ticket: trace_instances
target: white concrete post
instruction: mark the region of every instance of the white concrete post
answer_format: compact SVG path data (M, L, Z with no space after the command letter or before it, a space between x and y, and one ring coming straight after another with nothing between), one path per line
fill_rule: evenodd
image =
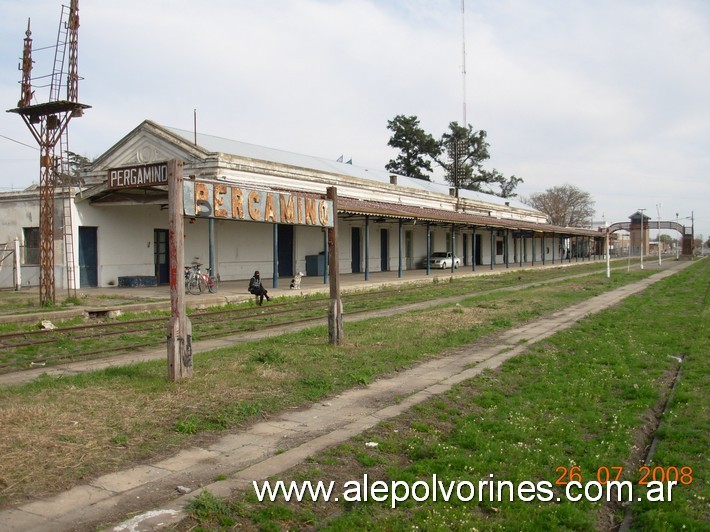
M13 279L16 292L21 290L21 276L20 253L20 243L19 239L15 238L14 243L14 249L13 272Z

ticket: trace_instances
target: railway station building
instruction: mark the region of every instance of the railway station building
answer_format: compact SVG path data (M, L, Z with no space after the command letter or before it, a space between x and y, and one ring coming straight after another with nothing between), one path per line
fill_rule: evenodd
M57 288L67 288L67 256L76 273L77 288L169 283L169 201L166 177L159 163L174 160L182 161L185 180L197 183L185 197L185 265L196 261L212 268L222 281L247 279L258 269L264 278L291 278L296 272L322 276L326 267L327 234L314 202L323 199L329 186L337 189L337 218L340 273L364 274L366 280L370 272L396 271L404 278L408 270L428 268L428 259L434 252L451 252L460 260L460 268L474 270L503 265L539 265L594 258L602 253L603 233L594 230L551 226L545 215L518 201L462 189L457 192L445 185L327 159L302 155L167 127L145 120L86 168L70 194L58 188L55 211L55 276ZM38 285L39 192L35 185L27 190L0 194L0 258L7 257L16 248L23 286ZM292 201L293 216L285 221L270 214L267 204L271 196ZM12 286L13 262L4 259L0 264L0 287ZM236 204L244 190L253 191L253 201L246 210ZM59 222L68 218L71 237L65 237ZM199 215L206 209L212 211L210 218Z

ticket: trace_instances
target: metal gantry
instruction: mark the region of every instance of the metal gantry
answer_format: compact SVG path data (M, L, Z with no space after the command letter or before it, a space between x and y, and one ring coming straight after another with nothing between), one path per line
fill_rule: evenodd
M40 262L39 293L40 304L44 305L56 302L54 263L55 199L58 185L63 188L61 194L63 198L71 195L71 184L69 166L67 160L68 142L68 125L71 118L83 116L83 110L91 107L78 102L78 70L77 66L79 17L78 12L78 0L72 0L68 9L63 5L56 47L48 103L33 104L34 92L32 88L32 40L29 20L24 43L22 62L21 97L16 108L9 110L20 115L30 130L40 148L39 205L39 258ZM67 272L67 288L76 290L76 281L74 275L73 241L71 230L71 200L62 203L63 219L62 224ZM66 99L60 99L67 47L69 52L69 61L66 88Z

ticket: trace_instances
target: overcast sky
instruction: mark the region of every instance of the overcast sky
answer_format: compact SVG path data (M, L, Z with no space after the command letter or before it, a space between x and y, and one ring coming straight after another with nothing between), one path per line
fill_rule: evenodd
M452 121L463 121L462 26L461 0L122 0L80 0L79 61L79 101L93 107L70 125L70 149L92 159L99 156L145 119L192 131L195 108L199 132L304 154L336 159L342 155L363 167L381 168L397 154L388 145L387 121L399 114L418 116L423 128L438 138ZM640 207L656 220L658 203L662 219L689 218L694 211L696 234L710 235L710 0L465 0L466 120L476 129L487 130L491 156L486 167L525 179L518 190L523 196L569 182L590 193L596 201L596 220L624 221ZM53 49L39 50L56 43L61 0L0 0L0 100L5 109L16 108L20 93L18 68L27 21L31 17L36 77L52 73ZM21 189L39 180L38 149L28 129L17 114L0 113L0 190ZM36 81L37 104L48 100L48 93Z

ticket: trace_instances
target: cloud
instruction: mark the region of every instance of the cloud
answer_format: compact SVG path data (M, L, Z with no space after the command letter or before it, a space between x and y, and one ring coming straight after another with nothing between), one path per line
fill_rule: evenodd
M397 154L387 146L387 121L398 114L417 115L424 129L439 137L451 121L461 121L463 108L461 19L459 0L276 0L265 2L206 0L199 2L157 0L150 2L99 0L82 4L79 44L80 100L92 106L83 118L72 123L71 149L94 158L147 118L191 130L195 108L199 130L207 133L296 152L328 157L352 156L356 165L382 167ZM492 158L488 167L524 178L523 194L570 181L593 194L598 208L613 218L662 201L670 210L704 212L698 195L707 193L710 134L710 5L700 0L651 3L628 0L498 0L466 3L466 92L467 122L488 132ZM19 97L17 66L28 15L31 19L36 46L54 43L61 4L49 0L0 1L0 97L10 109ZM0 188L36 181L36 152L0 138ZM33 140L17 115L0 116L0 134L32 144ZM51 70L51 63L38 64L48 52L38 53L37 72ZM705 213L705 233L710 234L710 220ZM673 183L699 191L691 195Z

